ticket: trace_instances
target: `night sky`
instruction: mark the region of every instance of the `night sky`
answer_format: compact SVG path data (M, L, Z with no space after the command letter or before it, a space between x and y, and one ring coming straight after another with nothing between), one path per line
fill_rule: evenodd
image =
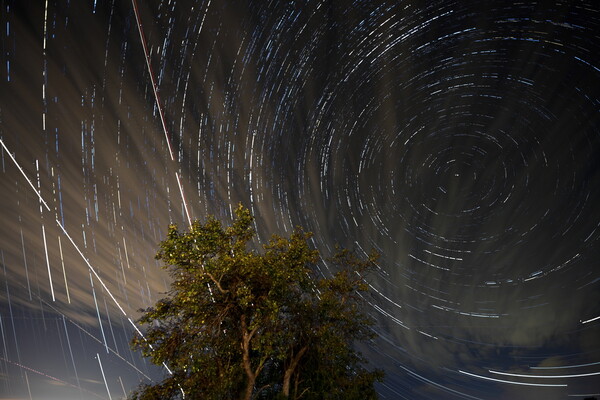
M370 278L373 295L366 297L379 339L360 347L371 363L386 370L386 380L377 386L382 399L579 399L600 394L600 5L596 0L544 2L464 1L265 1L201 0L140 1L136 19L135 2L124 0L0 0L0 255L0 399L120 399L140 382L159 381L165 373L128 349L140 308L151 306L169 288L168 275L153 258L170 222L185 228L191 220L212 214L227 222L238 201L252 209L260 242L274 233L288 235L296 224L315 233L314 246L327 256L337 243L363 254L373 248L381 253L378 269ZM332 274L326 265L318 265L321 274Z

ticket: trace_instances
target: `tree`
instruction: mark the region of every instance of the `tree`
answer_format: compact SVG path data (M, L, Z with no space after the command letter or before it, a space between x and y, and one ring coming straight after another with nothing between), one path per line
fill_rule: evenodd
M376 254L363 261L347 250L340 250L328 260L339 272L329 278L318 278L315 268L317 263L326 261L307 243L312 235L297 228L287 239L274 234L261 253L248 248L254 236L253 219L248 209L239 205L232 225L224 228L213 216L204 224L195 221L187 232L180 232L176 225L169 226L167 238L161 244L156 258L163 261L172 278L172 285L166 297L144 311L139 323L147 327L144 337L137 335L131 341L132 348L138 349L155 364L167 366L171 372L163 381L154 385L141 385L130 397L134 399L180 399L185 392L185 399L371 399L377 397L373 382L383 379L382 371L365 369L366 360L353 347L357 341L367 341L373 338L372 321L362 310L363 294L369 289L364 277L374 266Z

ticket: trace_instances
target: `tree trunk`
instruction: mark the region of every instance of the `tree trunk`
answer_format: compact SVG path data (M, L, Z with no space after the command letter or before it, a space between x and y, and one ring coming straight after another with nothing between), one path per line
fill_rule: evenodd
M291 378L297 366L299 361L304 354L307 350L309 346L305 346L293 357L289 367L286 370L284 374L283 386L282 390L282 394L287 398L289 397L290 385Z
M245 393L243 399L246 400L251 400L252 395L254 388L256 378L256 374L252 370L250 359L250 340L252 336L253 332L247 332L247 329L245 315L242 315L241 322L242 329L243 335L241 347L243 352L243 367L246 373L247 377L247 383Z
M246 371L247 379L247 383L245 393L243 399L246 400L251 400L252 394L254 389L255 379L256 378L252 371L250 366L250 362L248 354L244 350L243 358L244 370Z

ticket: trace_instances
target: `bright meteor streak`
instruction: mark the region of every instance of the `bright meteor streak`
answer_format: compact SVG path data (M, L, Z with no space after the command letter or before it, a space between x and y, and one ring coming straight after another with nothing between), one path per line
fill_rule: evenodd
M146 63L150 77L157 108L159 112L160 117L171 160L175 163L175 156L167 126L166 125L165 118L156 81L154 75L148 50L145 37L142 29L142 25L136 0L132 0L136 21L140 38L144 52ZM178 172L176 172L176 177L181 197L189 225L191 226L192 223L180 176Z
M61 222L57 219L55 219L57 225L60 228L84 261L90 271L96 278L107 293L124 316L128 316L128 315L98 274L75 242L69 234ZM41 204L43 204L48 211L51 211L46 202L41 195L41 194L35 187L20 165L12 155L2 140L0 138L0 143L12 160L31 187L39 199ZM141 333L132 320L128 318L129 322L131 323L138 333ZM142 335L143 338L146 338Z
M5 150L6 152L17 167L23 176L34 191L38 196L40 200L44 206L48 211L51 211L50 208L38 192L32 182L18 163L12 154L6 146L1 138L0 139L0 143Z

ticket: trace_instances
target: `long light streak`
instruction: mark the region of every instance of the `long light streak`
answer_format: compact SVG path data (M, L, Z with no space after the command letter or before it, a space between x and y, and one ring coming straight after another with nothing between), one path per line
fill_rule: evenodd
M598 316L593 318L580 322L583 324L584 324L595 321L599 319L600 319L600 316Z
M8 354L7 348L6 345L6 339L4 331L4 327L2 321L2 315L0 312L0 334L1 334L4 351L3 355L4 354Z
M550 387L567 387L567 384L544 384L532 383L518 382L498 379L474 374L460 370L457 371L460 373L480 379L498 382L501 383L505 383L519 385L529 386Z
M186 214L188 221L189 226L191 227L192 223L187 203L186 199L184 195L183 188L181 180L181 178L178 172L176 172L176 177L180 192L183 204Z
M129 260L127 247L126 243L125 236L123 236L123 240L124 250L127 267L129 270L130 268L130 264ZM124 268L122 268L123 272L124 284L128 283L127 282L124 270Z
M37 195L42 203L48 211L51 211L50 208L45 201L38 192L38 191L33 184L22 168L18 163L10 151L6 146L2 139L0 137L0 143L13 162L17 167L26 180Z
M101 332L104 344L107 354L109 354L109 351L105 334L103 327L102 321L99 310L96 296L91 273L90 274L90 282L92 287L92 291L95 307L97 312L97 316L100 327Z
M122 389L124 394L124 398L125 400L128 396L124 387L123 382L121 376L118 377L120 378L118 378Z
M140 335L141 337L145 339L145 337L128 315L101 278L75 242L62 223L56 217L55 222L69 240L75 249L86 264L89 270L96 278L106 292L121 312L121 313L127 317L129 322ZM52 211L49 207L39 191L35 187L20 165L0 137L0 143L12 160L35 193L38 197L40 201L48 211ZM9 301L9 307L10 305L10 299Z
M592 362L594 363L589 363L574 365L560 366L556 366L538 367L540 366L532 367L528 367L531 369L561 369L574 368L578 368L588 366L596 365L600 364L600 362Z
M459 396L469 398L475 400L481 400L481 398L472 396L458 391L440 384L424 377L405 367L399 364L398 366L417 379L430 384L448 392L453 393Z
M45 135L46 131L46 117L48 109L47 105L46 94L46 86L48 78L48 68L47 51L46 53L47 45L47 36L48 6L48 0L45 1L44 12L43 37L43 71L42 94L42 101L43 105L42 118L42 128Z
M61 385L65 386L76 387L72 384L68 382L64 381L52 376L24 365L20 363L15 362L0 356L0 360L9 363L18 367L26 371L32 372L36 374L44 377L56 382ZM103 399L102 397L95 393L88 390L82 389L87 393L96 397Z
M51 270L48 253L47 238L46 239L45 226L43 216L43 210L42 203L40 200L40 215L42 222L42 234L44 247L44 251L47 268L50 287L51 292L52 296L52 300L55 301L55 296L52 279ZM39 163L37 158L35 162L36 168L37 186L38 192L42 193L41 192L41 185L39 169Z
M48 254L47 243L44 224L42 224L42 232L44 247L46 261L49 280L52 298L53 301L55 301L55 295L53 287L51 271Z
M78 386L81 392L82 389L80 383L74 358L71 344L65 319L64 315L62 315L62 319L66 338L69 350L72 363L74 370L75 376L77 383Z
M100 358L98 352L96 357L99 363L100 368L105 385L106 389L108 394L109 400L112 400L112 396L111 396L110 392L105 375L102 364Z
M175 161L175 156L167 126L166 125L164 114L161 105L160 98L152 67L150 58L144 33L143 34L141 19L139 13L137 2L136 0L132 0L133 7L141 43L143 48L146 63L150 76L152 87L160 117L168 148L170 156L172 161Z
M63 273L67 298L69 304L71 303L68 285L66 274L64 259L63 254L61 240L59 235L58 237L59 250L61 261L61 262Z
M487 370L491 373L501 375L518 377L531 378L543 378L550 379L555 378L553 379L562 378L569 378L582 377L600 375L600 372L587 373L579 374L557 375L540 375L518 374L491 370Z
M118 353L118 348L116 339L112 325L108 307L106 300L106 298L103 298L104 302L107 319L111 333L115 349Z
M18 338L16 333L16 329L14 321L14 317L8 281L6 274L6 264L4 260L4 253L1 249L0 252L5 280L6 294L7 301L8 303L11 322L17 357L20 364L21 358L19 347Z
M128 319L130 323L135 329L138 334L145 340L148 341L139 329L129 317ZM173 374L171 370L164 361L162 364L169 374L171 375ZM154 348L150 343L149 346L151 349L155 349ZM182 392L183 394L183 389Z
M63 318L67 320L82 332L101 345L103 344L101 340L96 337L91 333L85 329L75 321L67 317L55 307L50 303L46 301L38 295L34 293L34 295L38 300L49 308L53 310L56 314L60 314ZM153 381L148 375L138 368L133 364L122 356L116 351L109 347L110 352L142 376L147 379ZM128 321L145 340L145 338L131 319ZM2 328L2 323L1 314L0 315L0 328ZM7 355L6 346L6 342L4 341L5 353ZM4 335L4 330L2 329L2 335ZM18 347L17 350L18 353Z
M31 302L32 298L31 289L29 278L27 262L25 247L24 242L23 231L21 227L20 232L20 233L22 248L24 264L28 290L29 295L29 299Z
M172 161L175 162L175 155L173 150L169 133L167 128L158 90L153 71L144 33L143 33L141 20L138 9L137 0L132 0L132 2L141 43L143 48L147 67L150 77L154 95L166 140L170 156ZM187 218L189 225L192 226L191 218L184 193L179 173L176 171L176 177ZM164 361L163 365L171 375L172 373ZM184 399L185 397L185 393L181 387L180 389ZM141 335L141 333L129 318L132 324Z
M143 376L147 379L151 381L152 380L147 374L142 371L129 361L122 356L116 351L109 347L110 352L115 356L125 363L138 373ZM102 341L100 340L91 333L86 330L80 325L71 319L67 318L68 321L81 331L97 342L97 343L102 344ZM53 307L53 306L42 299L39 299L50 308L54 310L55 312L60 313L60 311ZM61 315L64 317L64 314Z
M143 32L141 20L138 9L137 0L132 0L132 3L136 19L137 26L145 57L146 63L150 77L153 91L162 126L167 144L171 161L176 162L175 155L172 145L170 135L167 127L158 89L151 63L150 57L145 36ZM176 170L176 177L181 197L188 222L191 227L192 224L191 219L180 176Z
M33 400L30 387L27 371L25 371L24 374L26 382L26 385L27 387L30 400Z

